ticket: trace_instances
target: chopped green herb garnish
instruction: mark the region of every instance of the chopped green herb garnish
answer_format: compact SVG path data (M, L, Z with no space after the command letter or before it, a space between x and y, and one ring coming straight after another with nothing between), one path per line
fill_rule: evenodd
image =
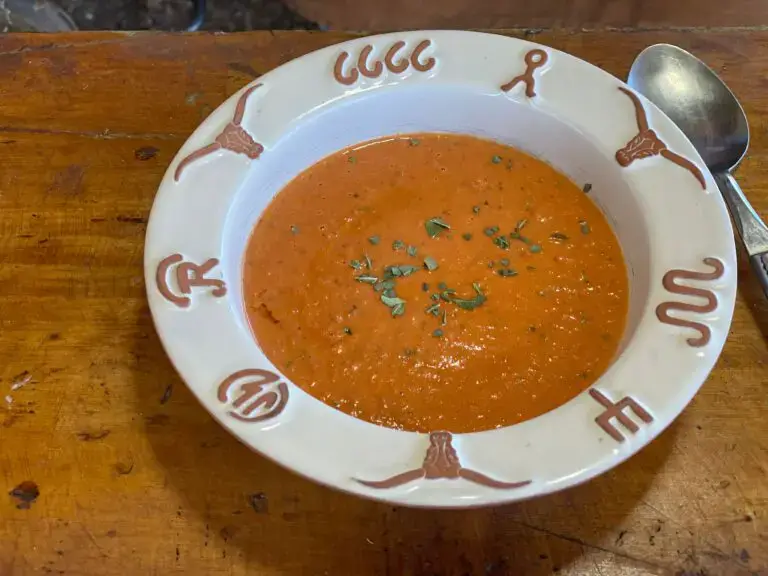
M583 192L585 193L589 193L592 189L592 184L590 183L585 183L583 187Z
M354 260L350 261L349 266L356 270L358 270L362 269L363 265L357 260Z
M441 299L447 302L451 302L451 299L456 292L456 291L452 289L448 289L444 291L439 295Z
M498 155L494 155L492 158L492 163L495 164L499 164L502 160L501 156Z
M394 288L395 284L394 280L388 279L390 280L386 280L379 282L375 283L374 288L375 292L383 292L387 290L390 290Z
M440 300L440 296L438 293L434 293L431 295L431 299L434 301L438 301Z
M385 267L384 279L390 279L398 277L410 275L414 271L415 271L415 267L404 265L406 266L401 266L398 265L394 266L389 266ZM412 268L414 269L406 272L404 271Z
M352 335L352 330L348 327L344 327L343 330L344 334L348 335Z
M515 227L515 232L519 233L523 228L527 225L528 221L527 219L522 219L517 222L517 223Z
M378 245L380 241L380 237L377 235L376 235L368 238L368 241L373 245Z
M506 236L502 235L498 236L493 240L494 244L500 248L505 250L509 249L510 244Z
M356 163L356 159L355 157L350 155L348 158L348 162L352 164Z
M420 269L416 266L410 265L399 265L397 266L389 266L385 268L385 276L387 276L386 272L389 271L393 277L407 277Z
M407 248L407 254L412 257L416 256L418 252L418 250L415 246L409 245Z
M501 266L508 267L510 263L510 262L508 259L504 258L498 261Z
M488 227L484 229L484 234L489 237L493 236L499 231L499 227L497 226L491 226L493 227Z
M534 243L528 238L524 236L519 233L520 229L527 224L527 220L525 219L518 222L518 224L515 229L510 235L510 239L514 240L518 240L529 246L529 250L533 253L537 253L541 251L541 246Z
M563 242L569 240L569 237L562 233L556 232L550 235L550 239L557 243Z
M585 220L582 220L579 222L580 226L581 233L585 235L590 233L591 229L589 225Z
M439 282L437 288L441 291L447 290L448 288L447 284L444 282Z
M472 210L475 215L479 214L481 207L477 205L476 205L472 207Z
M396 251L402 250L405 246L404 242L400 240L395 240L392 244L392 249Z
M473 310L483 304L487 299L485 295L482 292L478 284L474 282L473 287L476 293L475 297L470 299L458 298L452 295L448 295L448 301L465 310Z
M424 267L430 272L435 270L438 269L438 264L435 259L429 256L428 256L424 258Z
M440 310L440 305L437 303L431 305L425 309L425 313L430 314L437 316L439 314Z
M425 282L426 283L422 283L422 289L424 292L428 292L429 290L429 284Z
M391 308L391 313L393 317L399 316L403 314L405 310L405 301L395 296L393 290L388 290L380 296L381 301L388 307Z
M506 269L501 269L497 270L497 274L500 276L505 277L510 277L518 275L518 274L514 269L508 268L504 268Z
M395 298L396 296L394 289L386 289L383 294L385 296L389 298Z
M420 140L415 138L410 138L409 141L410 146L417 146L420 144Z
M433 331L432 336L438 338L443 337L444 333L442 329L437 329Z
M470 241L472 238L472 234L470 233L464 233L463 235L462 233L462 238L467 241Z
M295 235L298 234L299 230L298 226L292 225L291 224L290 229L291 233Z
M425 226L427 234L432 238L437 237L442 231L446 230L450 230L450 225L445 222L439 217L435 217L430 219L425 222Z
M378 278L374 276L370 275L368 275L362 274L364 275L359 275L355 277L356 281L369 284L375 284L378 282Z
M364 256L366 267L369 270L373 269L372 268L372 262L370 258L367 254L364 254Z

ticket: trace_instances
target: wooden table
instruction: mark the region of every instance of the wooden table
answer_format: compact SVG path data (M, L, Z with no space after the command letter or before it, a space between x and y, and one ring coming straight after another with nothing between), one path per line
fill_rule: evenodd
M360 500L313 484L248 451L208 416L176 375L155 334L145 299L142 265L143 236L150 206L164 170L189 133L217 104L254 77L290 59L345 38L337 33L261 33L234 35L77 34L54 36L2 36L0 40L0 479L0 575L57 574L111 576L167 574L352 575L640 575L768 575L768 309L741 253L739 291L732 332L715 372L682 417L645 450L615 470L587 484L550 497L499 508L458 512L411 510ZM541 33L534 40L574 53L623 78L635 54L646 45L665 40L695 51L719 72L742 99L753 129L751 154L739 171L739 180L759 211L768 217L768 32Z

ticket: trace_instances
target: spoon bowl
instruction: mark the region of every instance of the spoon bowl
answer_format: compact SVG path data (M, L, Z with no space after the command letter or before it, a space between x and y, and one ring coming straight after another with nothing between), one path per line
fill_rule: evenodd
M732 92L712 70L694 56L682 49L671 45L659 44L648 47L638 55L630 70L627 84L645 96L675 122L693 144L711 171L724 198L750 258L753 270L768 298L768 229L748 201L731 173L745 156L749 143L749 128L744 110Z
M628 83L652 101L678 125L695 146L711 171L716 172L731 170L736 167L746 153L749 143L749 130L746 116L742 107L732 92L708 66L683 49L668 44L659 44L647 48L638 55L630 71Z

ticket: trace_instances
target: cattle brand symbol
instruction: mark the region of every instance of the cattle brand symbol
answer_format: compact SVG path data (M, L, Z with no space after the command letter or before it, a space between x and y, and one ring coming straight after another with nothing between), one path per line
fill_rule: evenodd
M657 318L662 322L671 325L691 328L699 332L699 336L688 338L687 343L693 347L702 347L709 343L711 336L711 329L705 324L701 322L670 316L669 311L703 314L711 313L717 309L718 303L717 295L710 290L682 285L676 282L680 280L713 281L721 278L725 270L724 264L716 258L703 258L703 263L713 269L711 272L703 272L675 269L669 271L663 276L662 283L665 289L674 294L697 297L703 299L706 303L696 304L672 301L660 303L656 309Z
M501 90L505 92L509 91L521 82L525 84L525 93L528 98L532 98L536 96L535 87L535 79L534 74L535 70L543 66L548 61L548 55L544 50L538 49L533 49L528 52L525 57L526 69L524 73L515 77L507 83L501 86Z
M618 88L629 97L633 104L635 109L638 132L624 147L617 151L615 157L620 166L627 167L636 160L647 158L659 155L690 172L706 190L706 182L700 169L691 161L668 149L667 145L661 140L654 130L649 127L646 113L638 96L631 91L623 87Z
M607 409L595 418L595 422L607 433L615 440L620 443L625 441L624 435L610 422L614 417L625 428L633 434L638 433L639 427L623 410L628 407L639 419L645 423L650 423L654 420L649 412L643 408L640 404L630 397L625 397L614 404L606 396L596 389L593 388L589 390L589 395L605 408Z
M183 172L188 165L201 158L220 150L227 150L237 154L241 154L253 160L258 158L264 150L263 146L254 140L241 124L245 114L247 101L250 95L263 85L257 84L244 91L237 103L233 118L216 137L213 142L191 153L179 162L174 174L174 180L178 182Z
M518 488L531 484L530 480L515 482L506 482L497 480L477 471L462 466L457 453L452 444L453 435L449 432L443 431L430 432L429 440L430 444L421 467L381 480L366 480L354 479L359 483L374 489L386 489L400 486L419 479L455 479L462 478L473 483L497 489L509 489Z
M258 422L270 419L280 414L284 409L287 403L289 395L288 387L284 382L280 382L280 377L272 372L262 369L244 369L234 373L219 384L217 396L220 403L226 404L230 403L232 408L227 414L242 422Z
M191 303L190 295L194 287L211 288L210 294L218 298L226 295L227 289L224 281L205 277L219 263L218 259L212 258L199 265L189 262L184 262L184 257L180 254L173 254L160 261L158 265L156 275L156 281L158 290L165 299L181 308L188 308ZM168 282L169 270L175 265L175 276L178 294L174 292Z
M358 55L357 62L350 67L346 73L344 69L345 63L351 54L343 50L335 61L333 74L336 81L344 85L353 85L362 76L373 79L381 76L385 68L396 75L404 72L410 67L419 72L425 72L431 70L436 64L435 58L431 57L421 60L421 55L431 44L431 40L423 40L412 49L410 57L398 55L407 44L403 41L397 41L387 51L383 59L370 61L370 56L373 50L373 46L369 44L363 47Z

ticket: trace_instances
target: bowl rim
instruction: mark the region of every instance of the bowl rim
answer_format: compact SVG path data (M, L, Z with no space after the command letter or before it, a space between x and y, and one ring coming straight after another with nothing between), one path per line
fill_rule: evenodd
M221 425L255 451L312 480L360 496L410 506L450 508L481 506L521 500L577 485L621 463L651 441L677 417L705 381L723 347L732 318L736 288L735 246L730 220L714 180L690 142L664 113L613 76L575 57L543 45L499 35L460 31L411 31L357 38L301 56L258 78L225 101L194 132L171 163L158 190L147 227L144 266L149 305L161 342L179 374L203 406ZM401 432L362 422L326 406L293 384L263 355L249 330L234 319L226 283L219 268L224 234L234 199L263 154L270 155L284 134L302 124L310 112L380 89L395 90L412 84L448 85L465 81L486 82L489 90L503 91L506 99L529 105L572 122L607 150L616 151L623 176L648 213L654 215L652 245L657 260L651 266L654 284L637 330L641 338L620 356L604 377L567 403L535 419L501 429L467 434ZM290 104L281 91L310 82L314 90ZM592 117L582 109L588 97L594 110L617 110L615 120ZM651 151L652 160L624 145L637 133L639 146ZM696 213L683 231L678 217L684 211ZM555 421L571 430L564 439L552 431ZM447 456L445 466L430 466L429 455ZM665 197L658 188L675 190ZM470 70L473 58L483 62ZM330 446L348 449L343 455Z

